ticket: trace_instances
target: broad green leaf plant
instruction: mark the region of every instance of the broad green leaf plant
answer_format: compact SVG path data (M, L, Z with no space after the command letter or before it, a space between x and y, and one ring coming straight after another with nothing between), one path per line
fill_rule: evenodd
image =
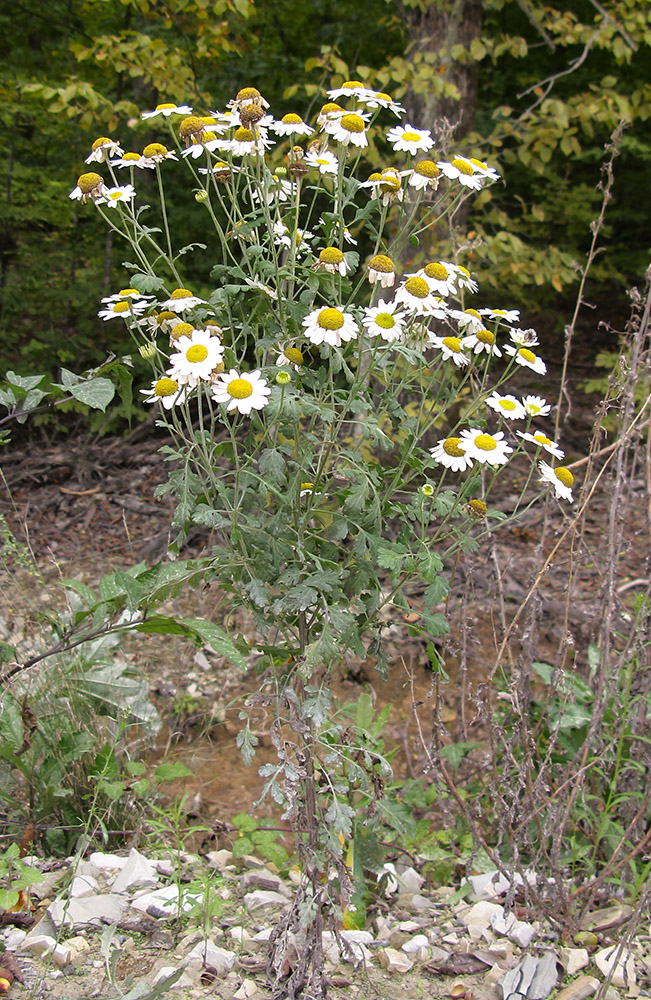
M304 929L306 950L282 990L289 996L322 974L321 929L324 916L350 917L360 903L360 882L351 869L351 843L376 814L392 772L376 736L337 714L328 688L331 674L347 657L372 658L384 669L383 634L395 609L407 614L409 629L431 640L447 632L445 562L462 550L471 550L509 519L489 503L500 474L522 455L528 472L516 514L546 491L571 504L573 477L544 423L552 407L538 391L547 369L534 330L521 327L518 309L483 302L465 261L439 260L432 246L432 228L498 177L495 168L460 151L448 161L437 157L432 131L403 121L404 109L389 96L349 80L329 94L311 123L294 112L276 120L264 95L246 86L222 111L164 102L142 117L161 134L138 151L129 151L117 138L98 137L71 197L89 205L132 250L126 286L102 300L101 319L126 323L137 349L151 364L151 382L139 390L170 437L161 452L170 464L169 480L158 491L176 498L174 554L194 524L214 529L215 546L203 573L255 619L267 683L252 700L276 705L272 737L279 765L265 765L266 790L284 809L296 832L304 878L294 905L271 939L271 968L281 975L284 931ZM168 201L193 196L205 210L205 242L186 247L168 224ZM202 254L211 279L200 289L186 287L183 271L187 253ZM138 200L139 177L155 175L159 216ZM253 759L257 739L245 721L238 741L246 758ZM508 391L512 377L534 379L533 392ZM387 161L377 166L367 161L369 148L381 149ZM409 595L417 584L422 597L414 609Z

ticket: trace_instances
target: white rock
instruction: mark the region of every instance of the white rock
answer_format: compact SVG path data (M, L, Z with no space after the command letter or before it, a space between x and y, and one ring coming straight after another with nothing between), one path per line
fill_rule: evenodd
M19 928L10 928L9 931L4 938L5 949L11 952L20 950L27 936L27 932Z
M420 894L414 894L409 901L409 908L419 911L432 908L433 906L432 900Z
M155 869L157 873L166 877L170 877L175 869L174 863L168 858L163 858L155 861L154 863Z
M99 884L96 878L90 875L80 874L76 874L72 882L69 890L71 898L81 898L92 895L97 894L99 890Z
M522 948L526 948L536 936L537 932L535 927L528 923L523 921L516 921L509 931L508 934L509 939Z
M334 966L338 965L340 958L339 949L335 934L329 930L322 933L322 944L324 960Z
M251 913L268 906L281 906L285 907L289 905L290 901L286 895L274 891L256 890L253 892L249 893L244 896L244 902L247 908Z
M74 949L68 947L67 944L57 943L53 949L42 957L49 957L60 968L65 968L66 966L71 965L76 954Z
M228 929L228 936L234 941L241 943L253 940L252 936L247 929L241 926L235 926Z
M268 942L270 937L272 933L273 927L267 927L256 933L253 937L253 941L265 943Z
M566 975L572 976L587 966L590 960L588 951L586 949L561 947L559 950L560 960Z
M380 963L387 971L397 973L406 973L412 968L412 961L404 952L391 948L380 949L378 955L378 959Z
M288 895L288 891L283 880L276 874L265 868L245 872L240 879L240 889L259 889L279 892Z
M89 860L94 866L100 870L119 870L127 863L127 857L111 854L99 852L91 853Z
M499 935L506 936L517 922L516 916L511 912L505 913L494 913L491 915L490 926L493 931Z
M259 992L259 989L255 981L251 979L244 979L240 987L234 992L233 997L237 1000L248 1000Z
M630 950L614 945L600 950L593 955L592 960L602 974L606 977L610 977L612 986L620 988L634 986L636 982L636 972L634 959Z
M51 951L57 944L56 938L46 934L41 934L30 936L30 940L23 942L22 951L31 953L37 957L41 957Z
M421 949L429 947L429 940L425 934L417 934L403 944L401 950L408 954L418 954Z
M174 974L178 970L173 966L166 966L158 970L152 981L152 985L156 985L163 980ZM195 985L194 981L185 971L180 977L169 989L191 987Z
M125 864L112 883L112 891L116 893L123 893L129 889L143 887L152 887L158 884L160 878L156 873L155 865L134 848L130 852Z
M210 938L197 943L193 949L187 955L183 965L196 959L203 965L212 967L216 970L217 974L223 976L230 972L235 962L236 956L235 952L226 950L219 947Z
M51 904L46 911L57 929L62 926L78 929L92 925L102 925L106 923L116 923L120 920L128 905L128 900L118 894L100 894L95 896L73 899L68 901L58 900Z
M417 921L413 920L402 920L397 925L397 929L405 933L412 933L420 931L421 927L421 923Z
M467 911L458 913L459 918L462 923L467 926L472 925L479 928L488 929L491 925L491 919L504 916L504 910L501 905L485 901L480 901L471 906Z
M357 943L367 945L373 942L374 938L370 932L362 929L349 929L340 931L340 937L344 940L350 943Z
M177 886L171 885L148 892L137 894L131 901L131 907L146 913L149 907L153 907L163 912L166 916L179 917L179 892ZM186 913L202 903L204 894L200 892L192 892L182 889L181 896L181 912ZM118 895L117 899L125 899Z

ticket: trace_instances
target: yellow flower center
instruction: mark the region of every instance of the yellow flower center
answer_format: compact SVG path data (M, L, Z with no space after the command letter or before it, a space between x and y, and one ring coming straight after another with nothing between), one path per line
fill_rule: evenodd
M533 352L526 348L522 347L517 351L525 360L531 363L535 363L536 358Z
M428 285L424 278L413 276L415 277L408 278L404 286L407 292L414 297L421 299L425 299L429 294L430 290Z
M312 490L314 486L314 482L304 482L300 484L300 489L301 491L306 490Z
M212 126L217 124L217 119L213 117L207 116L201 116L201 121L207 126Z
M137 289L131 288L127 288L119 291L118 295L125 297L134 295L138 295L140 294Z
M476 318L480 318L480 315L478 311L472 308L470 308L463 311L468 315L470 315Z
M474 443L477 448L483 451L493 451L497 446L497 442L491 435L485 434L479 434L475 440Z
M232 398L239 399L243 399L248 397L253 393L253 388L251 384L248 380L241 378L235 378L227 385L227 391Z
M344 259L344 255L342 251L334 247L326 247L320 253L319 260L323 263L336 265L341 263Z
M546 445L551 444L551 439L539 432L536 432L533 436L536 443L542 445Z
M124 152L122 159L126 161L136 161L140 160L141 153L133 152Z
M574 477L570 470L565 467L557 467L554 471L556 476L562 484L569 488L573 485Z
M513 411L517 405L514 401L506 399L502 399L498 402L501 408L507 411Z
M284 356L293 364L300 366L303 364L304 360L303 354L298 348L290 347L283 351Z
M87 194L103 183L101 175L94 172L89 172L81 175L78 179L78 186L83 194Z
M473 171L470 164L458 158L456 158L451 161L451 165L457 169L461 173L465 175L473 175Z
M343 113L344 109L339 105L333 102L328 102L322 106L320 114L324 114Z
M173 103L164 103L156 105L155 111L169 110L177 107L178 106Z
M375 318L375 323L380 327L384 329L392 329L396 324L395 319L392 314L388 313L379 313Z
M418 133L405 131L401 137L404 141L411 142L417 142L422 138Z
M143 151L143 155L147 157L164 156L167 154L168 150L163 144L154 142L147 145Z
M186 352L186 360L192 364L204 361L208 355L208 351L204 344L194 344Z
M377 99L389 102L393 101L389 94L382 92L376 92L375 97Z
M160 326L162 323L169 320L173 320L177 318L175 313L170 310L164 310L157 314L156 320Z
M170 298L172 300L180 300L186 298L192 297L192 292L185 288L177 288L171 293Z
M345 114L341 120L341 127L347 131L353 133L363 133L365 126L365 122L359 115L353 113L349 114Z
M495 340L494 334L488 330L484 329L477 332L476 335L478 341L485 344L492 345Z
M261 97L261 93L255 87L246 87L237 92L236 99L237 101L256 100Z
M470 273L464 266L458 265L458 270L465 275L465 276L469 278L471 277Z
M439 280L445 280L448 276L448 271L442 263L433 262L426 265L424 269L424 272L427 277L433 278Z
M108 193L111 200L118 201L122 199L124 193L120 190L115 190Z
M124 301L114 303L112 307L112 311L116 313L123 313L129 311L130 307L129 302Z
M179 126L179 132L182 138L187 138L199 134L203 131L205 127L203 121L197 116L189 116L182 120Z
M351 81L346 81L342 84L342 88L351 89L361 88L364 86L362 82L358 80L349 80Z
M487 170L487 164L483 162L478 159L472 157L469 158L469 162L482 169Z
M154 392L157 397L166 397L172 395L178 391L179 385L177 381L168 377L163 377L157 381L154 387Z
M480 519L486 516L487 510L486 504L481 499L473 498L467 504L468 511L474 516Z
M381 190L388 192L400 190L401 186L400 178L396 170L390 169L386 169L379 175L382 182L380 186Z
M288 113L282 117L281 122L284 124L303 124L302 118L298 115L294 113Z
M395 271L394 263L390 257L382 254L377 254L369 261L369 269L385 273L390 273Z
M106 145L110 145L113 141L107 137L98 137L92 144L91 149L93 152L102 147Z
M451 457L462 457L465 455L465 451L461 446L461 439L457 437L450 437L443 442L443 451Z
M415 165L414 169L415 173L419 174L428 178L433 179L439 176L440 172L439 168L433 161L427 160L423 160Z
M233 137L236 141L245 142L251 142L255 140L255 137L252 131L242 126L240 126L235 132Z
M461 342L459 338L451 336L448 336L443 339L442 343L450 350L455 353L461 353Z
M322 329L333 330L338 330L342 328L344 324L344 317L341 311L335 308L326 308L320 312L317 323Z
M183 336L187 336L190 337L194 329L190 323L184 322L180 322L175 325L173 333L175 339L179 339Z

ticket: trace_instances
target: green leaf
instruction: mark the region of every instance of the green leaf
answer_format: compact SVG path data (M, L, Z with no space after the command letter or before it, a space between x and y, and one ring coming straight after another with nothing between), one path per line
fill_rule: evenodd
M187 777L193 777L193 772L182 763L178 761L174 762L166 762L157 766L154 771L154 777L156 781L163 782L168 782Z
M115 393L115 388L112 382L108 379L99 377L70 387L71 394L80 402L94 409L98 409L104 412L107 406L113 398Z

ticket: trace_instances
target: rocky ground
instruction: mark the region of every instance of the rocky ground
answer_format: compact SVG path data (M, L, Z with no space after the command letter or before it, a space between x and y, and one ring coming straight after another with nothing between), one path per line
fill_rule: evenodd
M294 869L283 877L253 857L236 858L227 850L212 851L203 857L168 852L149 858L134 849L126 856L99 853L54 864L31 858L43 877L33 888L32 905L23 913L5 914L0 937L6 950L3 962L13 973L10 996L48 997L52 1000L102 1000L127 994L132 1000L168 993L179 1000L204 997L241 1000L271 996L265 975L266 943L277 919L288 905L300 875ZM513 886L498 871L470 877L462 887L429 888L416 866L388 865L369 930L326 930L323 940L329 986L333 996L394 998L428 996L475 1000L583 1000L598 993L606 1000L649 996L651 981L651 932L647 915L617 900L584 915L575 933L560 932L546 919L523 909L522 879L517 875ZM6 924L7 920L30 925L23 928Z

